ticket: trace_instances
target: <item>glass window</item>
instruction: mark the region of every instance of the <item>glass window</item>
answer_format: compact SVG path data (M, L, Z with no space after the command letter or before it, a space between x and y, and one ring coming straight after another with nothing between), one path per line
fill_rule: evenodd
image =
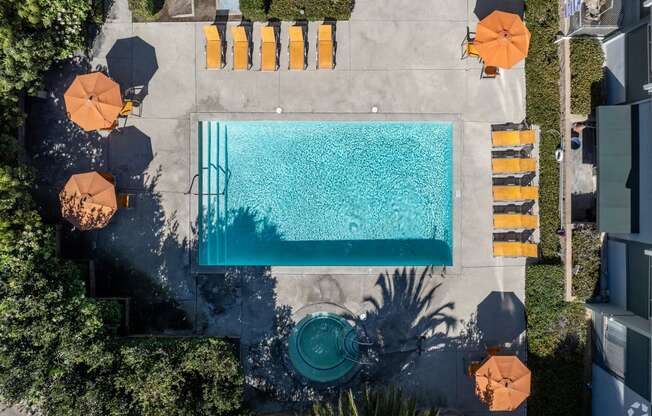
M622 379L625 379L625 359L627 335L627 331L626 327L610 318L605 318L604 321L605 328L604 347L604 352L605 364L610 371Z

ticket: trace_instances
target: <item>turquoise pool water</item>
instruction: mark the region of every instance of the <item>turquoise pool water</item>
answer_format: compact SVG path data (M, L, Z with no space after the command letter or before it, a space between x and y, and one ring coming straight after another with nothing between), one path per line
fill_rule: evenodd
M375 122L201 121L199 125L199 206L198 237L200 265L450 265L452 261L452 186L453 180L452 157L453 124L432 122Z

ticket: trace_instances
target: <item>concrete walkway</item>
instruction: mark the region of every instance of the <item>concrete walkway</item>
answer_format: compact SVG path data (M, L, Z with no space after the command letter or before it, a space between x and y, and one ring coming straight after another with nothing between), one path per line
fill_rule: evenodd
M316 302L334 302L361 316L361 322L400 347L385 357L386 370L375 374L370 381L398 383L419 396L421 403L445 403L470 415L488 413L473 395L473 383L465 374L466 363L483 357L485 345L502 344L506 350L524 355L524 260L492 257L491 124L522 121L525 117L525 86L523 65L502 72L497 80L480 79L481 64L476 61L460 59L467 26L474 27L479 15L493 8L522 9L522 1L493 1L490 5L456 0L357 0L351 21L336 24L337 65L334 71L315 70L316 23L309 24L309 68L302 72L287 71L287 22L281 26L281 70L269 74L258 71L259 23L253 24L253 70L234 73L228 53L226 70L212 71L204 69L203 23L132 23L125 0L117 0L93 47L91 68L104 67L124 88L141 85L142 115L128 118L128 128L103 140L94 136L70 141L56 130L43 130L34 156L51 166L42 181L54 191L70 173L86 169L108 169L116 174L119 187L138 196L135 208L118 214L110 226L94 235L94 248L122 272L112 272L107 291L140 282L127 296L156 294L167 299L164 312L154 304L134 305L135 314L150 325L142 331L171 330L157 322L171 315L179 329L207 335L240 337L243 353L261 350L261 344L273 337L280 320ZM401 115L438 120L444 118L455 122L454 266L447 268L414 268L278 267L234 269L225 274L194 273L195 223L195 197L186 194L198 168L193 158L197 144L192 120L207 115L254 113L261 119L275 119L277 106L289 114L369 117L371 106L378 106L380 114ZM43 113L65 120L59 96L43 104ZM264 378L244 356L249 382ZM78 143L94 143L93 149L80 148ZM259 386L260 394L270 392Z

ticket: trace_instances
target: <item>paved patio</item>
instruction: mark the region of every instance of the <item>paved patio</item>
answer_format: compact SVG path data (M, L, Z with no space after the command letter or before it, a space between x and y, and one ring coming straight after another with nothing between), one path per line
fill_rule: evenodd
M243 354L257 351L261 342L273 336L280 320L315 302L334 302L365 318L360 321L396 344L394 352L384 357L396 371L374 376L371 381L395 382L416 393L423 403L444 403L471 415L487 413L474 396L471 380L463 374L467 362L482 357L485 345L505 344L507 348L524 355L524 260L492 258L491 125L525 119L525 86L523 65L504 71L497 80L480 80L481 65L475 60L461 60L461 42L482 13L495 8L522 11L522 1L494 1L478 5L472 0L358 0L350 22L337 22L337 65L334 71L315 71L316 23L309 24L309 69L303 72L287 71L287 22L281 28L281 69L273 73L258 72L259 24L254 24L253 69L244 73L231 71L230 43L226 70L212 71L204 69L203 23L132 23L125 0L117 1L94 45L91 62L73 69L64 66L49 79L51 98L34 103L34 112L47 120L31 129L32 152L41 166L41 185L45 198L55 198L57 189L71 173L92 169L110 170L116 175L119 188L137 195L135 208L118 213L109 227L92 235L92 255L104 258L99 285L108 293L134 297L137 318L146 323L137 328L143 332L196 333L241 338ZM380 108L376 117L410 117L452 120L455 124L455 250L453 267L400 269L329 267L245 268L218 275L198 271L194 264L196 196L186 194L197 169L195 121L210 115L249 113L262 120L283 117L338 117L371 118L371 106ZM102 66L125 87L145 84L141 117L129 117L127 129L106 139L80 132L62 116L62 85L78 72ZM249 380L261 389L261 375L245 359ZM422 282L416 290L404 282ZM139 309L142 298L153 301ZM282 117L275 113L276 107L284 108Z

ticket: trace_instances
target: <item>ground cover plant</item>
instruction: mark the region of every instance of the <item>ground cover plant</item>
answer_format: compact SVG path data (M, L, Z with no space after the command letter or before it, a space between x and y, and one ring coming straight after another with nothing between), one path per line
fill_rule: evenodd
M540 201L541 263L534 265L528 265L526 271L526 310L528 326L528 365L532 371L532 394L528 402L528 413L535 416L549 416L579 414L583 411L584 382L583 377L587 327L584 317L584 305L580 302L564 302L564 270L560 258L560 242L556 231L560 228L559 209L559 165L555 159L554 154L561 141L560 126L560 68L558 48L555 42L559 29L559 16L558 3L546 0L527 0L525 20L532 36L529 54L526 60L527 105L527 115L529 123L539 125L541 129L540 150ZM582 273L574 279L573 286L581 302L585 299L591 285L588 275L595 276L585 260L580 256ZM574 243L575 253L583 250ZM576 93L582 88L575 85Z
M313 405L312 412L312 416L370 416L381 415L404 416L438 416L440 413L437 408L429 409L417 409L416 399L407 395L392 385L386 389L372 390L367 386L361 393L357 395L351 390L341 393L335 403L325 402L318 402Z
M286 21L305 20L322 20L326 19L345 20L349 19L354 6L354 0L241 0L240 4L240 8L244 18L255 21L270 20L282 20Z
M11 403L21 402L33 406L45 415L241 415L243 377L233 346L226 341L209 338L181 338L166 340L146 338L126 341L116 337L119 310L116 304L87 297L81 271L75 263L56 257L54 226L44 223L31 195L33 178L18 132L24 118L20 104L25 95L38 88L40 76L54 61L67 58L86 44L87 25L97 23L97 3L81 0L0 0L0 166L0 401Z
M591 113L600 100L600 87L603 76L604 53L600 41L593 38L574 38L571 42L571 59L570 63L571 71L571 110L573 114L583 114L587 115Z

